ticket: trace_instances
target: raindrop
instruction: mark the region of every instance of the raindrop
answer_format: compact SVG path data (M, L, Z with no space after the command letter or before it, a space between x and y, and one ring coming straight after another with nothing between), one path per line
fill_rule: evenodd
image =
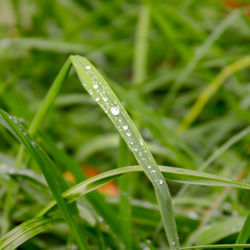
M98 84L94 84L93 87L95 89L99 88L98 87Z
M91 67L92 66L88 65L85 67L87 70L91 69Z
M153 168L151 172L151 173L155 173L156 172Z
M159 179L159 183L160 185L163 184L163 180L161 179Z
M129 132L127 133L126 133L129 138L131 135L131 133Z
M33 140L31 143L33 147L36 147L36 144Z
M151 166L149 164L148 168L151 169Z
M119 107L111 107L111 109L110 110L112 114L116 116L119 115L120 112Z
M128 128L128 125L124 125L123 128L125 130L129 129Z
M98 97L94 100L99 101L101 99Z
M103 101L106 102L107 100L107 98L105 97L103 97Z

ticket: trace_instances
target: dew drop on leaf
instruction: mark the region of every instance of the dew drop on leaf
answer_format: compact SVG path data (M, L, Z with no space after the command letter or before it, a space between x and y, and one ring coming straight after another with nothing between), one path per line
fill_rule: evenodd
M120 111L118 107L111 107L111 109L110 110L112 114L116 116L119 115Z
M125 124L123 127L124 130L127 130L128 128L127 124L126 126Z

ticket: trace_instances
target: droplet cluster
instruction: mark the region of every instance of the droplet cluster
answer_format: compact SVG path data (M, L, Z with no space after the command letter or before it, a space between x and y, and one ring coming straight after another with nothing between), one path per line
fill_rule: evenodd
M143 166L147 166L146 169L147 173L151 176L154 181L156 185L160 185L164 183L163 179L160 178L160 173L156 171L155 167L155 162L151 155L151 154L141 137L138 141L138 137L140 137L133 126L127 122L128 120L128 116L121 106L119 105L119 101L115 97L115 96L105 83L102 82L95 71L91 65L83 65L85 68L85 72L87 73L90 80L90 84L82 83L86 89L95 100L102 108L107 115L109 115L114 122L115 126L117 127L132 151L140 164Z

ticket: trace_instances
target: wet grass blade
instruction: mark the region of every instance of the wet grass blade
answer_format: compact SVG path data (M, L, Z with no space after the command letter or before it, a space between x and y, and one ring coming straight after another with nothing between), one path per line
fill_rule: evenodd
M10 116L2 110L0 110L0 122L22 143L37 163L43 173L45 178L52 193L65 219L68 224L72 234L81 249L87 249L87 246L82 236L81 230L79 224L79 215L75 204L72 206L68 206L60 194L68 188L62 177L60 173L56 167L37 142L30 136L19 121L14 117Z
M134 155L138 162L143 168L145 173L153 185L161 213L163 223L165 230L171 249L179 249L179 243L171 197L167 184L155 161L143 139L132 121L116 96L99 72L95 68L87 59L79 56L70 56L75 69L82 83L85 88L101 107L113 123Z

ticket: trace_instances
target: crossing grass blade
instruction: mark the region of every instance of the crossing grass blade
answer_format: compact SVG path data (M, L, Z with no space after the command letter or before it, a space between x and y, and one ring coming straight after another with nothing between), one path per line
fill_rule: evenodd
M172 167L164 166L158 166L162 173L166 173L166 179L177 182L183 183L187 183L195 185L200 185L224 187L231 187L243 189L250 190L250 184L240 182L228 179L214 175L201 172ZM138 172L144 171L141 166L128 166L104 172L105 173L100 174L74 186L63 193L63 197L67 199L68 201L72 201L90 192L125 173ZM54 201L40 212L39 216L42 216L46 214L56 205L55 201Z
M222 177L218 177L218 176L195 171L165 166L159 166L161 171L163 172L168 180L201 185L219 186L232 187L250 190L250 185L248 184L230 180ZM74 186L66 191L62 195L65 200L70 203L76 200L80 197L85 195L90 192L109 182L115 178L122 176L120 175L136 172L142 172L143 168L140 166L130 166L116 169L105 172L82 182ZM10 240L14 247L18 247L20 244L34 236L47 228L45 227L36 233L32 233L32 229L36 228L36 220L32 219L18 226L5 235L0 239L0 248L5 247ZM39 214L37 214L36 218L43 220L42 218L49 218L51 212L55 210L56 202L52 201L49 205L44 208ZM20 175L20 170L17 169L16 171L11 171L11 174L16 175ZM209 230L206 234L206 232L203 233L203 239L208 233L208 238L213 230ZM30 178L30 175L25 175L21 171L21 175L26 178ZM25 240L21 242L19 241L20 233ZM44 221L44 225L51 223L52 217L48 222ZM226 227L224 224L228 225L226 222L219 227ZM237 219L238 224L242 222L242 220ZM25 226L26 230L20 230ZM228 230L224 233L230 233ZM231 224L235 223L234 220Z
M65 220L68 224L72 234L81 249L87 249L87 246L82 236L81 230L79 226L79 214L75 205L71 206L67 205L61 195L61 194L67 187L66 183L58 170L51 160L46 154L41 147L27 132L21 123L14 117L10 116L2 110L0 110L0 122L23 144L37 163L42 171L50 189L60 209L63 214Z

